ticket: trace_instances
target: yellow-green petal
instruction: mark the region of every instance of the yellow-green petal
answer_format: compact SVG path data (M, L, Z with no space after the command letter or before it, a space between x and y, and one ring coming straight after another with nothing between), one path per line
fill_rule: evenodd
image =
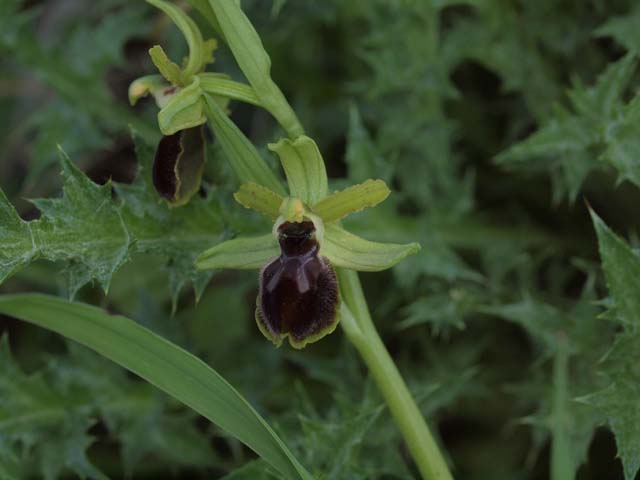
M360 211L368 207L372 207L385 200L391 192L383 180L368 180L360 184L355 185L333 194L323 199L313 206L313 211L321 217L325 224L335 222L352 213Z
M178 65L170 60L163 49L160 45L155 45L148 52L154 64L162 76L170 83L175 86L182 86L182 71Z
M263 186L252 182L246 182L241 185L239 189L234 195L235 200L246 208L255 210L274 220L280 215L280 207L283 201L283 197Z

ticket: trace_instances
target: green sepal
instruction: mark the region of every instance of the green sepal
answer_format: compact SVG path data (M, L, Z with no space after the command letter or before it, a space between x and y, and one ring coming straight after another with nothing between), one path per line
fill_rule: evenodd
M215 246L205 251L196 259L195 266L199 269L259 269L265 265L268 261L278 256L280 252L278 244L272 233L258 237L242 237L226 241Z
M252 87L248 85L232 80L225 74L205 72L198 75L200 79L200 84L203 91L212 95L225 97L231 100L237 100L257 106L261 106L260 101Z
M204 110L204 102L200 85L200 81L198 77L194 77L193 83L175 94L158 114L158 121L161 132L165 135L171 135L178 131L194 127L202 124L206 122L206 116Z
M180 29L186 40L189 48L189 53L186 65L182 71L178 66L179 77L173 80L166 77L173 85L184 86L190 84L194 75L200 72L211 58L211 54L216 45L210 42L206 44L199 29L195 23L187 14L174 4L161 0L147 0L147 2L159 9L169 16L176 26ZM174 77L175 71L172 66L172 77ZM165 58L167 56L162 52ZM177 67L172 61L171 63Z
M261 213L273 220L277 219L280 213L280 207L284 201L283 197L265 187L254 182L246 182L241 185L239 189L234 195L235 200L240 204L246 208L252 209Z
M384 181L371 179L359 184L355 185L333 194L323 199L312 207L313 211L322 218L325 224L332 223L337 221L352 213L360 211L368 207L372 207L385 200L391 192Z
M408 256L417 253L421 248L418 243L400 244L371 242L348 232L338 225L334 224L325 226L324 240L321 246L320 254L328 258L334 267L340 267L360 271L380 271L390 268Z
M159 108L163 108L171 96L164 93L168 90L174 90L174 87L168 84L163 76L155 74L157 75L149 75L138 78L131 83L128 90L128 97L130 105L134 106L140 98L144 98L150 93L153 95Z
M162 76L171 84L177 86L182 86L182 72L179 66L170 60L160 45L154 45L148 52L154 64Z
M277 194L284 195L284 190L279 180L260 155L254 146L209 94L204 93L205 105L205 111L211 128L216 138L219 142L232 169L236 175L240 183L254 182L268 188Z
M325 165L316 143L310 138L303 135L292 141L288 139L281 139L277 144L269 144L268 148L278 154L286 174L291 196L299 198L307 205L312 205L318 202L326 196L328 189L328 183Z

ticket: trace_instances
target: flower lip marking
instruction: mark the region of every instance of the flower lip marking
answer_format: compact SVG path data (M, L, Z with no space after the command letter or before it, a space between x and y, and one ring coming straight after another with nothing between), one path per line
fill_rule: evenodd
M317 340L332 331L337 323L337 308L339 299L338 286L335 273L327 258L318 255L319 245L315 235L315 226L310 220L301 222L284 222L278 229L278 239L281 250L281 255L266 265L260 273L260 288L256 316L258 325L263 333L275 343L279 345L283 336L288 335L291 344L296 348L301 348L310 342Z

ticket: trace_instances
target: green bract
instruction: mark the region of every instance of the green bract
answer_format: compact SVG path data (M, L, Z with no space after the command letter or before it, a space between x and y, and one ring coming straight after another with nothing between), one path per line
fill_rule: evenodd
M337 221L352 213L377 205L391 193L382 180L368 180L363 183L332 194L327 193L327 178L323 160L314 141L307 136L300 136L295 141L283 140L274 145L270 145L270 149L278 153L287 177L291 196L284 197L266 187L255 182L244 182L235 195L235 199L245 207L255 210L275 221L274 233L283 222L312 221L316 229L316 237L320 247L319 255L328 259L333 266L362 271L380 271L391 267L409 255L417 252L420 248L418 243L402 244L379 243L366 240L351 233L341 227ZM221 243L202 253L196 261L197 268L204 269L233 268L238 269L259 269L278 256L280 252L275 234L268 234L258 237L238 238ZM280 345L281 337L273 338L261 328L262 333L275 343ZM310 339L306 343L316 340Z

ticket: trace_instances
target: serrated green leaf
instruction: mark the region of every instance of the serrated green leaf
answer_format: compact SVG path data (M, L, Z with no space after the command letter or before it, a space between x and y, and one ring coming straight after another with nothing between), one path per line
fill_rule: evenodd
M591 217L597 234L599 249L608 288L614 301L614 307L618 317L625 327L635 332L640 330L640 256L629 247L627 243L610 230L595 212L591 210Z
M272 233L258 237L242 237L226 241L215 246L203 252L196 260L195 264L198 269L259 269L265 265L268 261L278 256L280 252L278 244Z
M198 126L206 122L203 94L200 85L200 81L198 77L194 77L193 82L189 85L176 93L158 113L158 122L161 132L165 135L171 135L179 131Z
M277 219L280 213L280 207L284 199L279 195L263 186L257 184L253 182L242 183L239 190L234 195L235 200L246 208L255 210L274 220Z
M54 26L46 42L38 34L38 25L43 15L34 6L11 1L2 3L0 47L7 62L4 71L12 74L7 78L22 84L27 77L36 78L49 93L46 101L39 101L26 111L21 120L13 123L11 129L20 143L24 142L29 158L28 183L32 184L42 179L42 172L56 166L58 143L74 158L108 148L112 139L126 132L131 124L149 141L157 141L159 134L154 122L135 113L121 99L115 98L104 75L115 67L120 69L125 62L124 46L131 38L145 36L152 25L146 21L148 10L143 3L132 4L125 8L105 8L104 4L95 4L95 8L66 12L64 29L59 30ZM8 110L2 116L9 120ZM18 103L20 98L11 95Z
M606 22L595 30L594 34L599 37L611 37L615 39L617 43L623 46L628 50L636 53L640 52L640 32L637 27L640 17L640 8L635 7L629 14L610 17Z
M549 356L554 355L557 343L557 335L571 326L567 317L564 313L554 306L546 303L540 302L528 298L517 303L505 304L493 307L486 307L480 308L481 312L488 314L497 316L518 324L525 328L530 336L548 349L544 353L545 356Z
M624 332L619 334L613 347L606 357L601 369L611 383L609 387L585 398L587 402L599 407L607 416L607 420L615 435L619 455L622 461L626 480L633 480L640 469L640 408L636 400L640 395L640 376L637 370L637 362L640 357L640 339L638 335L640 328L640 256L630 248L626 242L611 231L594 211L590 210L592 219L597 235L600 254L608 288L613 301L611 307L612 316L624 326Z
M204 198L197 195L186 205L178 209L172 209L162 202L152 183L152 167L154 152L134 131L133 136L139 168L136 178L132 184L115 184L115 190L124 201L122 213L126 225L133 239L136 251L160 256L166 258L170 276L170 288L174 305L181 290L187 282L193 283L197 300L211 277L211 272L196 271L193 264L197 255L204 249L224 239L225 224L223 220L224 214L216 196L209 192Z
M73 303L54 297L42 295L5 295L0 298L0 310L3 314L12 316L51 330L85 345L143 378L196 411L236 437L259 454L287 478L312 479L309 475L265 421L236 390L217 373L196 357L122 316L111 315L97 308L85 304Z
M621 117L618 122L612 122L606 132L607 147L602 155L602 159L608 162L618 170L620 180L628 180L638 186L640 186L640 140L637 133L640 128L640 96L636 96L628 105L624 107Z
M601 116L608 120L612 119L613 115L620 109L622 96L629 83L636 69L638 63L635 54L628 54L619 60L610 64L598 77L595 84L588 89L579 84L568 92L570 100L576 112L585 118Z
M358 212L368 207L372 207L385 200L391 192L383 180L368 180L363 183L349 187L341 191L331 194L320 201L313 206L313 211L321 217L325 224L332 223L337 221L352 213Z
M640 378L637 367L640 356L640 336L636 333L625 333L618 336L614 345L605 358L604 363L600 369L600 373L606 374L611 383L608 388L583 398L582 400L601 409L607 417L607 421L614 433L619 457L623 462L625 480L634 480L640 468L640 406L637 400L640 396Z
M92 279L97 279L106 291L113 274L127 259L131 245L131 239L122 218L120 209L111 199L111 183L99 187L74 166L64 152L59 152L64 183L63 196L57 199L42 199L33 201L42 214L41 218L28 223L21 221L3 194L0 198L0 215L7 220L0 231L3 243L2 266L0 278L5 278L36 258L67 262L69 292L72 297L80 287Z
M6 441L0 440L0 479L5 480L20 480L26 477L28 475L20 462L17 453L14 448L6 444Z
M324 162L317 146L313 140L306 136L300 136L294 141L287 139L281 139L277 144L269 144L268 148L278 154L286 174L291 196L298 198L308 205L313 205L325 197L328 189L328 181Z
M0 190L0 241L4 247L0 251L0 281L1 283L25 265L29 264L37 254L31 232L31 228L28 222L23 221L8 200L2 190Z
M69 468L79 476L99 480L108 478L87 459L86 451L94 440L85 432L96 422L78 406L81 400L71 398L70 394L61 388L56 391L45 383L43 376L38 374L29 376L23 373L15 363L10 354L7 337L0 340L0 393L5 400L0 408L0 435L4 441L20 446L26 451L30 444L29 437L34 435L44 440L35 446L30 462L24 462L32 473L46 479L57 479L63 470ZM55 445L46 445L56 439ZM50 429L56 430L52 436Z
M271 61L255 29L240 7L237 2L222 0L209 0L209 4L217 20L217 24L224 34L225 39L229 46L239 66L260 100L261 105L271 113L293 140L304 133L296 116L278 87L270 77Z
M577 81L568 93L573 113L558 107L553 116L540 128L526 139L497 156L498 163L536 171L546 168L554 173L559 171L562 176L554 175L554 196L558 201L567 191L571 200L575 199L589 171L609 165L617 169L622 179L627 179L640 184L640 168L634 156L637 145L632 134L638 123L635 104L623 104L624 94L637 67L638 62L634 54L628 54L605 69L598 77L594 85L587 87Z
M355 105L351 105L349 111L349 128L347 134L347 148L345 159L348 166L350 180L357 182L361 182L366 179L375 177L380 178L386 182L390 182L392 174L393 165L385 160L379 153L363 123L359 110Z
M209 193L203 198L198 196L177 211L171 210L160 201L151 181L151 166L154 153L139 137L134 135L140 170L136 180L131 185L119 184L112 185L124 202L112 198L111 183L102 186L95 184L73 165L65 155L61 155L64 192L62 198L35 200L35 204L43 214L40 219L28 222L22 221L4 195L0 193L0 241L4 244L0 254L0 280L4 280L25 266L39 258L63 263L68 276L69 292L72 297L81 286L95 278L106 288L114 272L127 260L131 251L158 255L167 258L175 297L186 281L192 281L198 295L211 276L211 272L198 272L192 263L199 252L224 238L223 213L215 196Z
M398 263L408 256L416 253L421 249L418 243L404 244L379 243L369 241L348 232L336 224L325 226L324 242L321 246L320 254L326 256L334 266L359 271L379 271L387 269Z

